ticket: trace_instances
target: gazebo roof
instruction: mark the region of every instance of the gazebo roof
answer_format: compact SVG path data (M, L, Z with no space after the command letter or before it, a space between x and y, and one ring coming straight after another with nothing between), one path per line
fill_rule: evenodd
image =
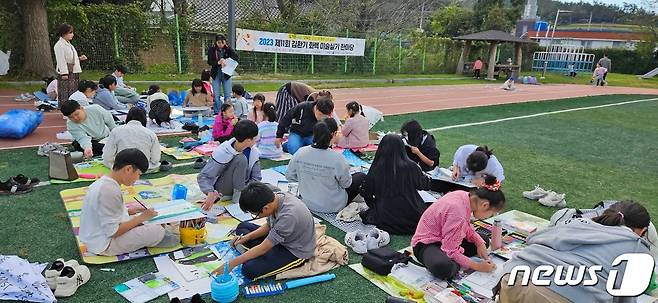
M485 31L451 38L454 40L484 41L494 42L492 41L501 42L528 43L535 43L537 42L527 39L519 38L512 35L508 33L502 31L492 30Z

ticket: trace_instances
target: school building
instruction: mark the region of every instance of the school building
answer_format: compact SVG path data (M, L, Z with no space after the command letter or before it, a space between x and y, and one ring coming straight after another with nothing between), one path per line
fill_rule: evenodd
M599 49L608 48L634 50L639 42L645 41L646 37L645 33L639 32L604 30L576 30L572 29L566 30L562 30L556 29L554 35L551 30L538 31L534 30L528 31L528 38L532 39L538 42L541 47L546 47L550 45L558 45L581 46L587 49Z

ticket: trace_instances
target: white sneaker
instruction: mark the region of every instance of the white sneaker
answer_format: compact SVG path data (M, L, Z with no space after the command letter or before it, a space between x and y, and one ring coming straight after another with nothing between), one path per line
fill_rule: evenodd
M539 203L545 206L552 207L558 207L562 208L566 207L566 205L565 194L558 194L555 192L550 191L545 197L539 199Z
M48 285L51 290L55 290L57 285L57 279L60 275L62 271L65 266L69 266L75 268L77 268L79 265L78 261L74 260L70 260L65 262L63 259L59 258L51 264L50 268L46 270L44 274Z
M90 278L90 272L88 268L84 265L80 265L75 269L69 266L65 266L60 275L57 279L57 286L54 292L55 297L68 297L73 295L77 290L81 286L88 282Z
M542 198L547 196L549 192L545 190L538 185L532 190L530 191L525 191L522 193L525 198L533 200L538 200Z
M358 254L365 254L368 250L368 245L367 243L368 239L368 235L361 231L355 231L349 232L345 235L345 244Z
M387 245L390 241L390 236L388 232L375 228L369 231L367 235L367 250L369 250L379 248Z

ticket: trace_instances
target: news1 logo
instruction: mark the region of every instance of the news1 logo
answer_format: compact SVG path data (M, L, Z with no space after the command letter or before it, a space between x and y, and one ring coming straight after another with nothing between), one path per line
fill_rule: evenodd
M628 297L637 296L643 293L647 288L650 282L655 265L654 259L650 254L636 253L628 253L618 256L612 263L607 280L606 289L609 294L616 297ZM572 286L578 285L589 286L593 286L599 283L598 273L602 271L603 265L583 266L563 266L541 265L532 270L527 265L521 265L513 268L508 279L508 286L514 286L518 274L522 274L521 284L526 287L531 281L533 285L542 286L550 286L552 282L559 286L563 286L567 285ZM623 275L620 277L618 268L625 262L625 269ZM585 279L585 272L589 274Z

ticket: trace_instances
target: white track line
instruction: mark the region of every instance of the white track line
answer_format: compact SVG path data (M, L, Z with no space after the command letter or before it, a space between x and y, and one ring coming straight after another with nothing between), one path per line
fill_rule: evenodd
M429 129L425 131L431 132L450 129L466 127L482 125L491 124L501 122L537 117L556 114L579 111L595 109L616 106L653 101L658 101L658 98L651 98L649 99L642 99L601 105L584 107L553 111L545 112L534 114L519 116L498 119L478 122L469 123L453 125Z

